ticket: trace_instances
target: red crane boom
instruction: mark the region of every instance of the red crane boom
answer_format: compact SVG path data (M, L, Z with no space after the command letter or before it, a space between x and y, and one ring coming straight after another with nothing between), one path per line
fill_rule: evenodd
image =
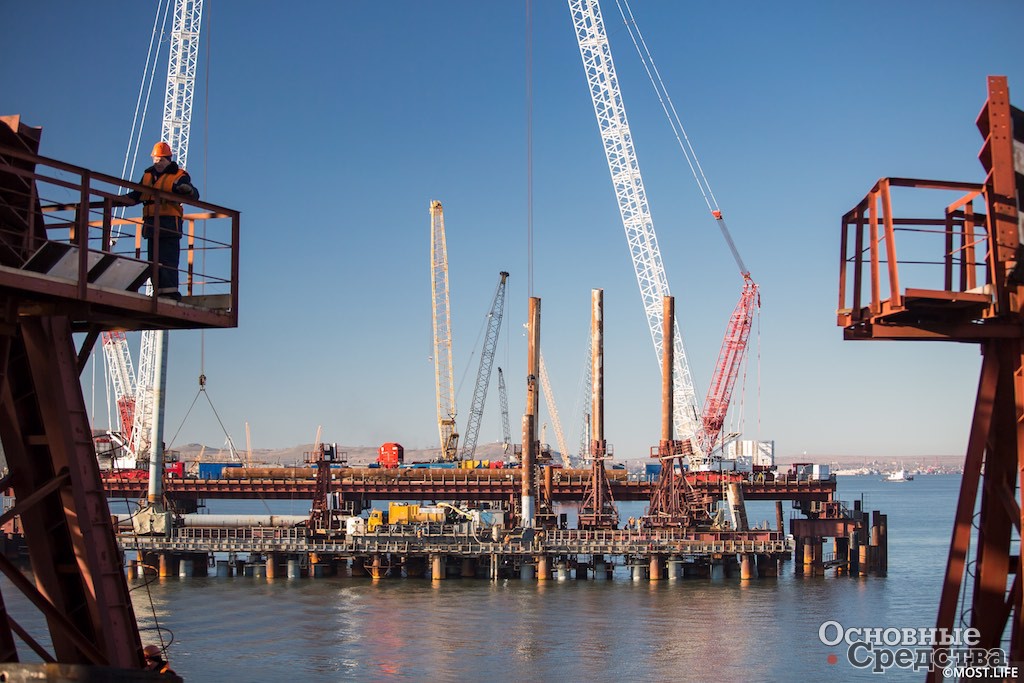
M736 379L746 353L754 312L760 305L758 286L753 281L748 273L743 273L744 284L740 299L732 314L722 345L712 381L702 412L702 429L699 435L701 452L710 454L715 443L719 438L728 410Z

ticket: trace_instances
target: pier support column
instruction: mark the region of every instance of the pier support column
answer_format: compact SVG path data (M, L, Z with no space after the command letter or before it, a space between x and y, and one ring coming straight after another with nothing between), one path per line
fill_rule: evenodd
M179 561L178 574L179 578L192 578L194 574L194 561L190 558L181 558Z
M267 554L265 565L266 563L266 578L272 580L276 578L277 553L271 552Z
M818 574L817 569L817 562L820 552L821 542L819 538L807 537L804 542L804 554L803 558L804 568L804 574L810 576L815 576Z
M887 530L887 514L879 514L879 576L887 576L888 551Z
M661 560L658 556L652 556L649 560L649 579L652 581L659 581L662 579Z
M431 580L442 580L446 578L446 556L442 554L435 554L430 556L431 568Z
M551 571L550 566L551 558L545 555L541 555L536 558L537 566L537 580L542 581L551 580Z
M250 554L249 561L247 568L247 575L250 575L250 569L252 578L257 579L266 579L266 558L261 555L263 554Z
M805 546L803 537L799 537L795 539L794 558L794 573L801 576L804 572L804 560Z
M131 581L137 578L138 574L138 560L130 560L128 565L127 572L127 580Z
M870 533L870 549L869 554L870 568L870 572L880 576L885 574L882 570L882 546L881 542L882 534L882 530L881 513L876 510L872 512L872 521Z
M669 557L667 564L667 577L669 581L675 581L681 578L682 574L682 562L678 555L674 555Z
M501 556L495 553L491 555L490 568L490 579L493 581L498 581L500 577Z
M520 576L521 580L533 580L535 566L524 561L520 567Z
M158 558L158 568L159 566L158 574L160 578L167 578L170 574L170 563L171 557L166 553L159 553Z
M320 556L314 552L307 555L308 569L308 574L310 578L320 578L323 574L323 565Z
M372 558L369 567L369 573L372 579L376 580L383 578L386 573L387 569L384 565L381 554L375 554Z
M595 580L600 581L606 580L606 566L604 556L595 556L593 561L594 563L594 575Z
M813 576L813 567L814 545L813 540L806 536L803 540L803 553L801 559L803 566L803 573L808 576Z
M740 581L746 581L757 578L757 572L753 554L745 553L740 556Z

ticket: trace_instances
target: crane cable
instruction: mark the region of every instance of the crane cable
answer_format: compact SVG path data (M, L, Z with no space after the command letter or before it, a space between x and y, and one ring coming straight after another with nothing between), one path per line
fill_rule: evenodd
M654 89L674 135L709 210L716 221L746 284L754 286L750 274L733 240L719 205L688 136L655 62L653 56L644 39L627 0L616 0L617 7L650 81ZM757 338L757 430L760 437L760 386L761 359L760 334L760 304L755 307L755 315L758 321ZM744 412L742 398L740 412ZM744 370L744 385L746 381L746 370Z
M141 138L156 71L159 51L154 49L165 29L172 0L160 0L157 5L151 37L135 110L129 142L126 151L121 174L122 179L128 179L129 172L128 159L132 157L131 166L132 172L136 165ZM134 588L129 588L129 592L141 588L145 589L150 615L154 625L149 630L155 630L160 644L161 651L165 652L174 640L174 634L172 630L161 625L150 586L157 578L153 578ZM142 550L133 522L132 534L136 552L141 556ZM119 224L112 238L112 242L123 235ZM130 519L134 516L127 499L124 499ZM123 218L125 210L123 206L119 211L118 218ZM169 639L165 643L164 634L165 629L169 634ZM139 568L145 577L145 565Z
M749 273L737 249L726 224L721 210L676 109L650 51L644 39L627 0L616 0L617 7L650 81L655 90L666 117L709 210L716 220L742 275L748 277Z
M125 153L121 174L122 179L131 180L134 176L134 170L137 164L138 154L155 76L159 53L155 46L160 42L159 37L165 34L167 21L172 0L159 0L154 19L153 26L143 74L140 84L129 141ZM120 238L122 234L121 226L118 224L112 239ZM119 207L118 218L123 218L125 207ZM132 161L129 167L129 157Z
M120 178L128 180L134 175L129 169L128 161L131 156L131 170L133 171L136 164L143 126L148 110L159 53L153 48L159 41L158 37L164 34L171 0L160 0L156 10L145 65L140 83L130 135L126 149ZM121 223L117 223L113 228L111 239L111 247L123 234ZM108 421L112 423L110 403L110 383L107 381L106 393ZM117 219L123 219L127 207L117 207L115 211Z

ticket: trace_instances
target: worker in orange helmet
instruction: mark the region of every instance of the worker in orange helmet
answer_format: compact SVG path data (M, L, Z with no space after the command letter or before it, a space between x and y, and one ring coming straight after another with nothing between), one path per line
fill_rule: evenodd
M154 671L161 674L165 674L176 675L164 658L163 653L160 647L154 644L149 644L143 650L145 662L144 670L149 671Z
M180 300L179 282L180 241L182 234L183 208L181 203L154 197L142 191L133 190L127 194L124 203L133 205L143 201L143 235L147 240L148 260L153 261L155 244L159 245L159 261L158 280L154 287L156 295ZM192 184L189 173L171 160L172 150L166 142L161 141L155 144L152 150L153 165L144 171L140 184L157 190L173 193L192 200L199 199L199 192Z

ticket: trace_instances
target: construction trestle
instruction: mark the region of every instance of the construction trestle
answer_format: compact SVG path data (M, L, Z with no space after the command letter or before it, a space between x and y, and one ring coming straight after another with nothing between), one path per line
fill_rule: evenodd
M492 578L512 577L545 579L566 578L571 571L578 578L608 578L615 565L628 567L631 578L672 579L687 576L710 576L718 566L727 577L748 564L752 568L741 572L741 578L778 576L778 561L791 558L792 546L783 533L766 529L743 532L685 532L677 530L654 533L631 530L585 530L511 531L498 538L482 538L464 528L444 526L430 532L420 528L334 539L311 539L303 528L182 528L173 530L170 536L122 536L120 545L128 558L128 579L149 575L182 578L207 575L213 566L218 576L236 575L266 578L337 575L343 567L351 566L351 575L445 578L449 576Z
M521 567L530 566L539 579L560 565L578 572L578 578L585 578L581 569L604 574L617 564L629 567L634 579L639 572L652 580L690 576L710 576L716 566L728 576L737 571L741 579L778 576L778 561L794 558L794 572L812 577L835 567L837 575L885 574L887 551L885 516L875 512L872 526L865 526L869 516L857 509L842 526L849 529L849 535L836 534L837 519L794 520L792 536L771 529L696 531L673 529L563 530L490 529L484 536L465 525L423 525L393 526L382 532L331 538L313 538L303 527L175 527L168 536L121 535L118 540L126 557L139 557L128 565L129 578L140 575L144 569L161 576L203 576L209 567L221 565L216 556L229 556L234 567L243 555L257 577L273 578L286 575L280 568L288 566L287 577L334 575L339 564L352 563L354 575L419 577L428 574L438 579L450 575L490 577L524 576ZM834 553L822 554L822 539L834 533ZM458 563L463 569L450 569L451 563Z

